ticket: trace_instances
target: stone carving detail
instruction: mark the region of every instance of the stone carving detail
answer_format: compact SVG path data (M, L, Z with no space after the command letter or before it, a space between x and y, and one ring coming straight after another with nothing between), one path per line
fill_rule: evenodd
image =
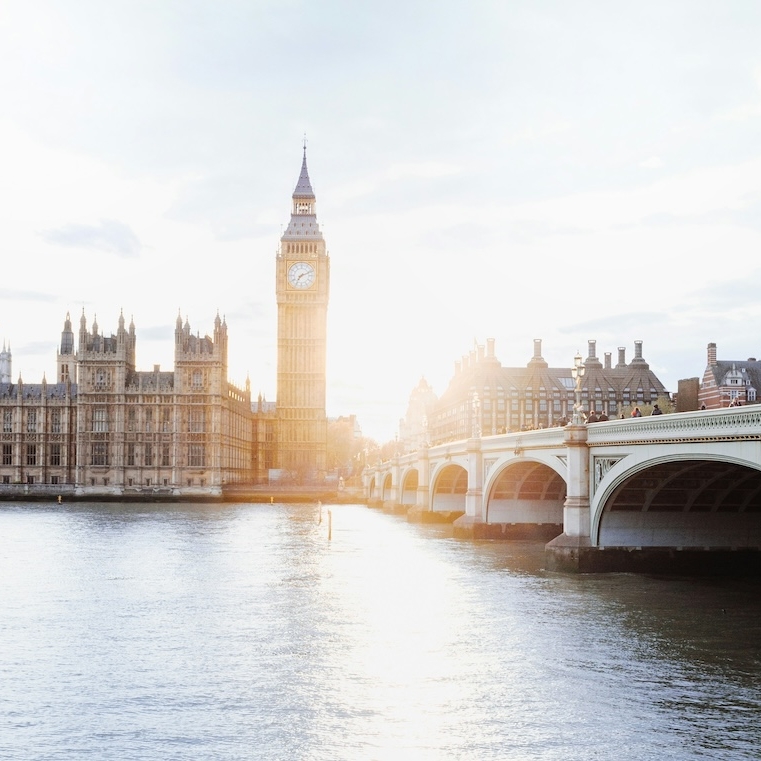
M567 457L565 456L557 456L557 460L561 463L563 467L567 470Z
M484 480L489 474L491 469L497 461L497 458L493 458L489 459L484 459Z
M594 485L596 490L600 483L604 478L612 467L622 459L621 457L616 458L606 457L594 457Z

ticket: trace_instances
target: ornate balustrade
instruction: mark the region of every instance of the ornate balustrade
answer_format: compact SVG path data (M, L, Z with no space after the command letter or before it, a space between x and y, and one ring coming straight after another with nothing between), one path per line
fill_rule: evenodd
M746 440L761 440L761 404L745 407L729 408L721 410L695 412L625 419L593 424L588 426L588 442L590 446L608 444L624 444L692 442Z

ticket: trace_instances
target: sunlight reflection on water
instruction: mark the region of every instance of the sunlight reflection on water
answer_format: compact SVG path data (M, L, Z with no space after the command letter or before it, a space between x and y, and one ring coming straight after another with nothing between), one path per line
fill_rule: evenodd
M0 506L0 604L0 757L34 759L256 758L275 759L693 759L754 759L761 741L761 607L758 583L609 575L565 576L544 572L542 545L462 542L450 539L446 528L421 526L359 506L332 506L333 540L327 539L327 509L309 505L69 505L64 508Z

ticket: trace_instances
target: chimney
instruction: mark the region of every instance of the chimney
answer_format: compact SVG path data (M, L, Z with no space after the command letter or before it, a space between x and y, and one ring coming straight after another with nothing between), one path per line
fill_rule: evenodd
M541 339L534 339L534 359L542 359L541 352L541 343L542 343Z
M604 365L605 369L611 369L611 352L605 352L604 356L605 360Z
M588 340L588 356L584 363L585 367L591 367L599 368L603 367L596 355L596 340Z
M461 362L462 361L459 360L455 361L454 371L455 369L455 375L459 375L461 371Z
M716 343L712 342L708 344L707 351L707 361L709 366L713 366L717 365L717 350Z
M618 361L617 368L626 368L625 355L625 351L626 351L625 347L618 347Z
M634 342L635 346L635 355L632 361L633 366L635 363L639 368L644 369L649 369L649 365L644 359L642 354L642 350L643 340L638 340Z
M495 354L495 338L487 338L487 358L494 358Z
M482 362L484 358L484 346L482 345L478 345L477 348L477 352L478 362Z

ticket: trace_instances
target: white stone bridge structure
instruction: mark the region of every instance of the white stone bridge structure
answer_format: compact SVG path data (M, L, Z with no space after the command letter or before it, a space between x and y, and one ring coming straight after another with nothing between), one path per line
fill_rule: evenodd
M761 564L761 404L728 409L672 414L466 439L433 446L380 463L364 472L367 504L396 512L405 511L410 520L453 522L455 536L477 539L546 539L548 569L593 570L677 570L694 571L732 569L759 571Z

